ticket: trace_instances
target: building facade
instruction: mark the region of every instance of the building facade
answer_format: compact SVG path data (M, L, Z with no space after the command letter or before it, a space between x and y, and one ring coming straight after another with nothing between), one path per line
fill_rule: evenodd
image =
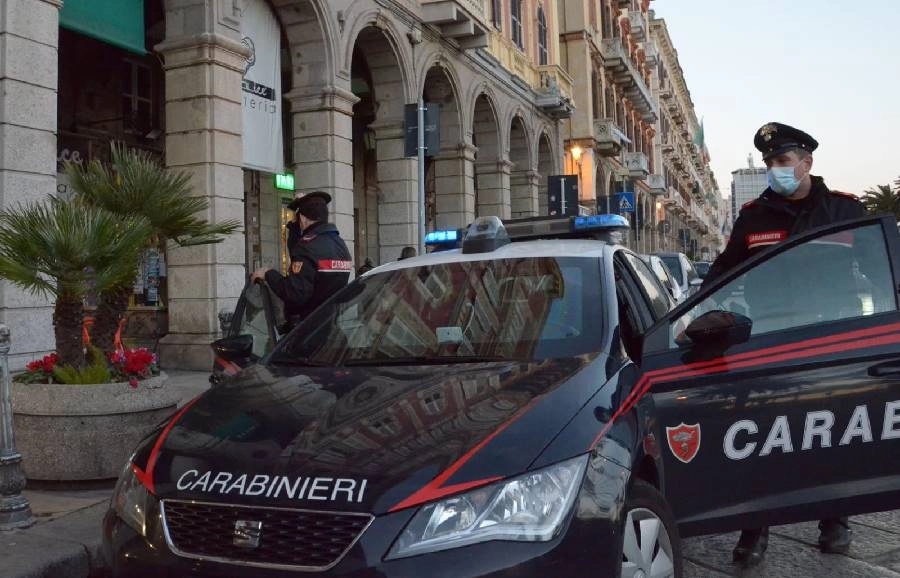
M332 194L331 216L351 248L357 267L367 257L377 264L396 259L403 247L418 244L418 162L404 152L404 108L420 98L439 107L439 145L429 152L425 173L427 228L462 227L479 215L532 216L540 212L548 176L563 172L562 119L571 114L572 80L559 64L558 7L552 0L67 0L9 0L0 9L0 112L0 206L42 200L67 186L57 161L103 158L112 139L154 152L168 167L190 173L195 193L209 200L208 220L239 219L245 228L220 244L187 248L169 247L155 274L164 287L151 303L138 303L165 317L166 335L157 342L162 361L167 366L209 369L209 344L219 333L218 312L233 309L250 270L261 265L285 267L287 254L283 229L292 195L318 189ZM12 369L53 349L50 304L3 283L0 319L13 327ZM259 154L259 126L265 126L264 146L277 142L266 166L247 160ZM293 175L294 190L277 189L275 174ZM250 79L267 65L272 73L266 82ZM127 37L110 37L108 29L117 29ZM96 21L113 19L106 31ZM258 33L274 23L269 35Z
M756 198L768 187L766 169L763 167L753 167L752 158L748 162L748 167L732 171L731 198L731 211L732 223L737 217L743 205L748 202Z

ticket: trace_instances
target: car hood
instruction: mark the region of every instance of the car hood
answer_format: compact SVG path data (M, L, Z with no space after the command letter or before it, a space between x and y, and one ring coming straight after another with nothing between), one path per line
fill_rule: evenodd
M605 380L604 355L533 362L502 362L435 365L333 368L254 366L197 399L136 453L135 466L146 468L157 497L275 506L381 513L412 506L525 471Z

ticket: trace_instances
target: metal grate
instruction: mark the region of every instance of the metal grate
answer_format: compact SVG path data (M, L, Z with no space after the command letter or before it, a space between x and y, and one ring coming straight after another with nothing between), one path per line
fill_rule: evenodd
M367 514L330 512L247 506L176 500L162 500L162 513L167 543L174 553L186 557L264 567L276 567L292 569L325 570L337 564L372 521L373 517ZM262 523L258 533L258 545L250 546L235 532L239 522L252 524Z

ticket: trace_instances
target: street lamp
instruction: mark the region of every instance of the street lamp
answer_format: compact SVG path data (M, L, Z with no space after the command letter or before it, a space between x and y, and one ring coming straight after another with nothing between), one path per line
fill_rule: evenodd
M20 469L21 456L15 446L12 409L10 398L10 378L8 364L8 355L11 344L9 327L0 323L0 531L27 527L35 523L28 500L21 493L27 483Z

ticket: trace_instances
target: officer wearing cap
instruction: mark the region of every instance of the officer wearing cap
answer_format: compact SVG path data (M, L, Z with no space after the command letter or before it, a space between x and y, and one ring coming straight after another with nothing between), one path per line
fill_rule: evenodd
M328 221L328 205L332 197L324 192L316 191L294 199L288 207L297 213L298 234L294 243L288 242L291 259L288 275L283 277L277 270L263 268L256 270L251 276L252 280L264 279L285 304L285 315L291 328L300 322L313 310L348 283L352 267L351 255L336 227Z
M811 175L813 154L819 143L809 134L788 125L772 122L761 127L755 135L754 145L762 154L767 170L768 187L758 198L743 205L726 248L710 268L704 284L712 282L715 278L766 248L811 229L840 221L863 216L866 212L861 202L853 195L829 190L821 177ZM772 296L772 291L756 291L763 285L783 283L780 300L801 299L809 301L806 305L813 308L818 306L814 295L832 290L834 286L822 292L811 291L802 295L793 295L796 291L789 281L776 279L754 279L748 274L745 280L745 298L752 311L755 306L765 310L768 306L762 300ZM736 563L748 566L760 563L767 547L768 527L743 531L732 556ZM842 553L848 550L852 535L847 518L821 520L819 543L822 552ZM840 283L840 263L835 263L836 274L823 284L813 279L815 286ZM848 265L847 280L853 280ZM802 262L797 267L802 270Z

